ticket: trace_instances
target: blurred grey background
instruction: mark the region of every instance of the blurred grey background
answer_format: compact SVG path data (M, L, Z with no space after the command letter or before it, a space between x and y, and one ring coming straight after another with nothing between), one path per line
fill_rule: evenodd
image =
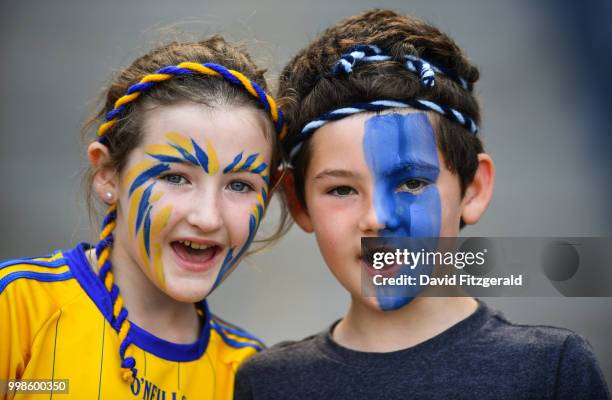
M271 82L289 57L327 26L348 15L373 7L387 7L428 20L454 37L483 72L477 88L484 110L482 131L486 146L496 162L498 178L495 197L486 216L477 226L464 229L464 236L612 236L610 133L612 46L612 2L469 0L386 1L372 2L348 0L299 2L247 1L117 1L58 0L46 2L3 0L0 18L0 221L0 259L41 254L56 248L67 248L79 241L94 239L84 206L79 174L86 163L78 132L102 86L108 82L113 72L159 42L174 38L177 32L191 32L193 37L217 33L247 45L260 64L268 67ZM295 227L274 249L248 259L210 299L214 312L252 332L270 345L284 339L297 339L325 328L344 313L349 298L327 270L312 238ZM513 321L567 327L586 336L593 346L609 384L612 380L612 298L508 298L486 300Z

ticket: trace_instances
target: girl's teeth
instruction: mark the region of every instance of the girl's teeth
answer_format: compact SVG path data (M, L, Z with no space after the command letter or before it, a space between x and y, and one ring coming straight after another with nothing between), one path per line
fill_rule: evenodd
M203 244L200 244L189 241L180 241L180 243L184 244L184 245L193 248L191 249L202 250L209 248L211 246Z

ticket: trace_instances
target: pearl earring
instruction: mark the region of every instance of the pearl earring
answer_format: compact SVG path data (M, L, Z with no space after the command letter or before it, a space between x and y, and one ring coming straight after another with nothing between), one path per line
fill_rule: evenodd
M111 201L113 198L113 193L111 192L106 192L106 194L105 194L108 201Z

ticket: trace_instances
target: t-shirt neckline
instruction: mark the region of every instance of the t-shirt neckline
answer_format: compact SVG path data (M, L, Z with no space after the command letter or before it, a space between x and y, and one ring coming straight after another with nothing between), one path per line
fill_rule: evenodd
M478 301L478 307L472 314L433 337L412 347L389 352L367 352L350 349L339 344L333 339L332 332L340 320L335 321L328 329L317 336L316 345L326 356L337 362L347 365L371 368L382 367L400 362L408 357L417 357L424 354L429 357L439 349L455 343L460 339L466 339L463 335L467 332L473 332L483 325L490 316L492 312L482 301Z

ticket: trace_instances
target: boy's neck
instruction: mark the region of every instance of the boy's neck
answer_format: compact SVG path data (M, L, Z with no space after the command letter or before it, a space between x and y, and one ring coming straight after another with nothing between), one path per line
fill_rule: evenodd
M367 352L391 352L413 347L438 335L473 314L478 307L478 302L472 297L419 297L404 307L394 311L385 311L377 310L366 304L360 298L352 298L351 305L346 315L335 328L332 335L335 341L342 346L353 350Z

